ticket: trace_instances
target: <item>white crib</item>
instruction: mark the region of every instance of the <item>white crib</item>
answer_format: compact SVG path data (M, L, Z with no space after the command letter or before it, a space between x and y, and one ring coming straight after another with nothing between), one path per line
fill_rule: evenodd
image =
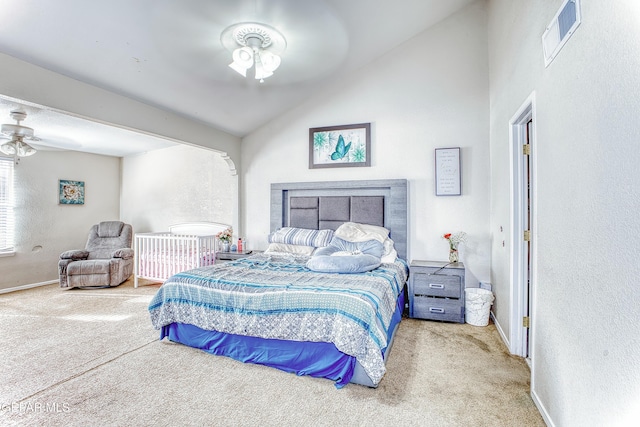
M134 287L138 287L139 278L157 281L163 281L176 273L190 269L214 264L216 256L217 233L229 227L223 224L206 222L198 222L173 225L169 227L169 231L165 232L135 233Z

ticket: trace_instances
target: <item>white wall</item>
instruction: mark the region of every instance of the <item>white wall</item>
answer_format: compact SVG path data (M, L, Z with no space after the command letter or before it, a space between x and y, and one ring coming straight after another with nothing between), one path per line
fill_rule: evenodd
M496 245L503 238L510 239L509 233L499 236L498 227L509 223L509 194L508 121L531 92L535 90L537 109L535 160L537 164L537 228L534 233L537 250L536 281L534 285L532 393L550 425L565 426L604 425L611 426L632 425L640 415L640 334L637 327L640 297L638 254L640 250L638 213L640 209L640 164L638 116L640 109L640 4L635 0L622 0L614 2L582 1L582 24L552 64L545 69L542 54L541 35L563 0L543 0L533 1L489 0L489 33L491 84L491 133L492 213L491 230L494 240L491 269L498 297L496 317L508 328L509 263L507 251Z
M14 172L16 229L15 234L15 256L0 258L0 290L30 285L58 279L57 266L59 255L66 250L84 248L90 227L94 224L106 220L119 220L120 170L120 158L68 151L39 151L33 156L21 159ZM85 205L60 205L58 197L59 179L85 181Z
M409 259L447 260L448 247L441 234L465 230L469 235L469 246L461 250L462 259L468 267L468 285L477 286L479 280L489 280L489 209L488 74L485 2L478 2L393 50L383 57L360 70L357 74L243 139L242 150L242 189L244 233L255 248L266 248L269 230L269 192L271 183L281 182L405 178L409 180L410 216ZM367 168L308 169L308 131L312 127L372 122L372 166ZM434 148L462 147L462 197L436 197L434 187Z
M123 221L133 224L134 232L167 231L169 226L177 223L206 221L233 225L237 225L237 176L232 174L227 162L215 151L185 145L181 145L123 158L122 179L121 217Z

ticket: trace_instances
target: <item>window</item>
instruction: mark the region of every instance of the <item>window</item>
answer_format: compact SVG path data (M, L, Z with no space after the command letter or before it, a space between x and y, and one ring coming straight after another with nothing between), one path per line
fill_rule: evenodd
M0 157L0 256L13 254L14 248L14 201L13 196L14 184L14 160L9 158Z

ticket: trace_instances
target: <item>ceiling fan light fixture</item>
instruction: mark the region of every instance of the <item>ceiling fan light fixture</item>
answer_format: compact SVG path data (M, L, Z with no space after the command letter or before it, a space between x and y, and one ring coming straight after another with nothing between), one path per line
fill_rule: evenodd
M281 60L280 56L279 56L267 51L263 51L260 55L260 61L264 69L272 73L280 66Z
M5 154L11 156L15 155L17 153L15 141L11 141L9 142L5 143L0 146L0 151Z
M11 117L18 123L14 124L2 124L1 129L2 134L11 137L11 140L1 145L0 146L0 151L5 154L14 157L14 161L17 165L20 157L27 157L34 154L38 151L28 144L24 142L24 138L38 141L40 139L34 136L34 130L29 127L23 126L19 123L27 117L27 113L20 109L10 111Z
M12 140L0 146L0 151L5 154L9 156L13 156L16 164L18 164L20 157L27 157L36 154L37 150L28 144L22 141L22 137L15 137Z
M19 157L27 157L32 155L36 153L38 151L37 150L28 144L23 142L17 143L18 150L17 151Z
M253 60L254 54L253 50L249 47L242 47L235 50L232 55L233 61L229 66L237 72L245 77L247 70L251 68L253 64Z
M257 60L255 63L255 79L260 80L260 82L263 82L265 78L269 77L274 74L263 67L262 63Z
M226 28L221 35L221 42L232 54L233 62L228 66L245 77L249 69L253 67L255 71L255 78L263 82L265 78L272 76L274 71L280 66L281 60L280 54L286 49L286 41L283 35L274 28L264 24L248 22L236 24Z

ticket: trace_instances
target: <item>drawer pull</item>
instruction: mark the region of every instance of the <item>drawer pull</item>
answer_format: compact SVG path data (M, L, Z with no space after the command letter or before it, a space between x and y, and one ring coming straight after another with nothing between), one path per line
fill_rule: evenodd
M429 288L434 289L444 289L444 284L430 283L429 284Z
M435 307L430 307L429 310L430 313L434 313L443 314L445 313L445 310L443 308Z

